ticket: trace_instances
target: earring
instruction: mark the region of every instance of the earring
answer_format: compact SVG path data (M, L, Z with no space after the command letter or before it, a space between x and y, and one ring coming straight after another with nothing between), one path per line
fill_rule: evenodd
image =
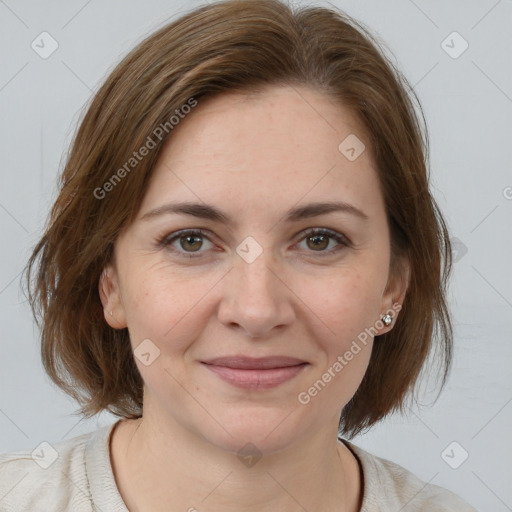
M382 319L383 323L387 326L389 326L392 322L392 317L388 314L387 314L382 317Z
M113 316L113 312L111 309L110 314L110 316L114 317Z

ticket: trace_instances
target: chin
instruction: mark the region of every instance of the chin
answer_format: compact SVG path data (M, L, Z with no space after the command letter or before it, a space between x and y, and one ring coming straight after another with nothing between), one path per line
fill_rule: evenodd
M217 415L212 411L212 415L217 419L222 426L215 422L215 427L204 431L204 423L202 429L201 436L209 442L218 446L225 450L238 453L240 449L249 443L255 446L259 451L269 453L279 451L288 447L297 440L304 428L304 423L299 421L299 416L291 407L285 408L271 408L263 406L258 407L252 406L235 411L231 414L225 412Z

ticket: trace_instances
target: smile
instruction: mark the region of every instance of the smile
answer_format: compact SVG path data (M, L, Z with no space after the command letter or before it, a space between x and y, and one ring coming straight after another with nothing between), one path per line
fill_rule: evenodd
M226 382L234 386L241 388L255 390L270 389L290 380L299 374L309 363L294 358L276 357L256 359L235 356L227 358L219 358L202 363L205 367Z

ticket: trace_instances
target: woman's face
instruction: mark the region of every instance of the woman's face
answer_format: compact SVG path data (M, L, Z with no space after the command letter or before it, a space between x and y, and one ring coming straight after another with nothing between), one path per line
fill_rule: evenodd
M107 320L113 328L128 327L135 360L145 384L144 415L150 413L168 426L178 425L212 443L234 451L250 441L262 451L282 448L320 432L336 433L341 410L357 390L369 363L373 338L360 335L377 324L379 335L390 329L377 322L404 291L387 285L390 259L390 241L383 199L369 150L360 146L364 134L349 111L320 93L304 88L274 87L259 95L227 94L198 103L197 107L176 126L161 154L136 221L125 230L116 242L114 263L102 279L100 288ZM273 369L256 369L254 360L243 370L239 357L260 358L283 356L296 359L266 361ZM347 205L342 209L306 208L334 202ZM171 211L179 203L190 203L188 213ZM235 358L211 364L214 358Z

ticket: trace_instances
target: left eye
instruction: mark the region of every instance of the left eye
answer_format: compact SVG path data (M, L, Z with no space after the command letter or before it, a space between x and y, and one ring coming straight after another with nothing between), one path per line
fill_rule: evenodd
M304 233L304 239L309 248L314 247L313 252L318 252L322 253L321 256L328 256L350 245L348 239L342 234L323 228L321 229L317 228L313 228ZM333 239L337 244L335 247L327 251L323 250L327 248Z
M189 258L199 257L204 251L200 251L202 250L205 238L211 245L212 243L204 231L199 229L195 230L185 230L174 233L163 238L158 245L169 248L180 255ZM328 229L313 228L303 232L300 241L305 241L308 248L322 256L330 255L350 245L349 241L344 235ZM325 251L333 239L337 245L333 248ZM175 247L175 242L179 242L180 248Z

